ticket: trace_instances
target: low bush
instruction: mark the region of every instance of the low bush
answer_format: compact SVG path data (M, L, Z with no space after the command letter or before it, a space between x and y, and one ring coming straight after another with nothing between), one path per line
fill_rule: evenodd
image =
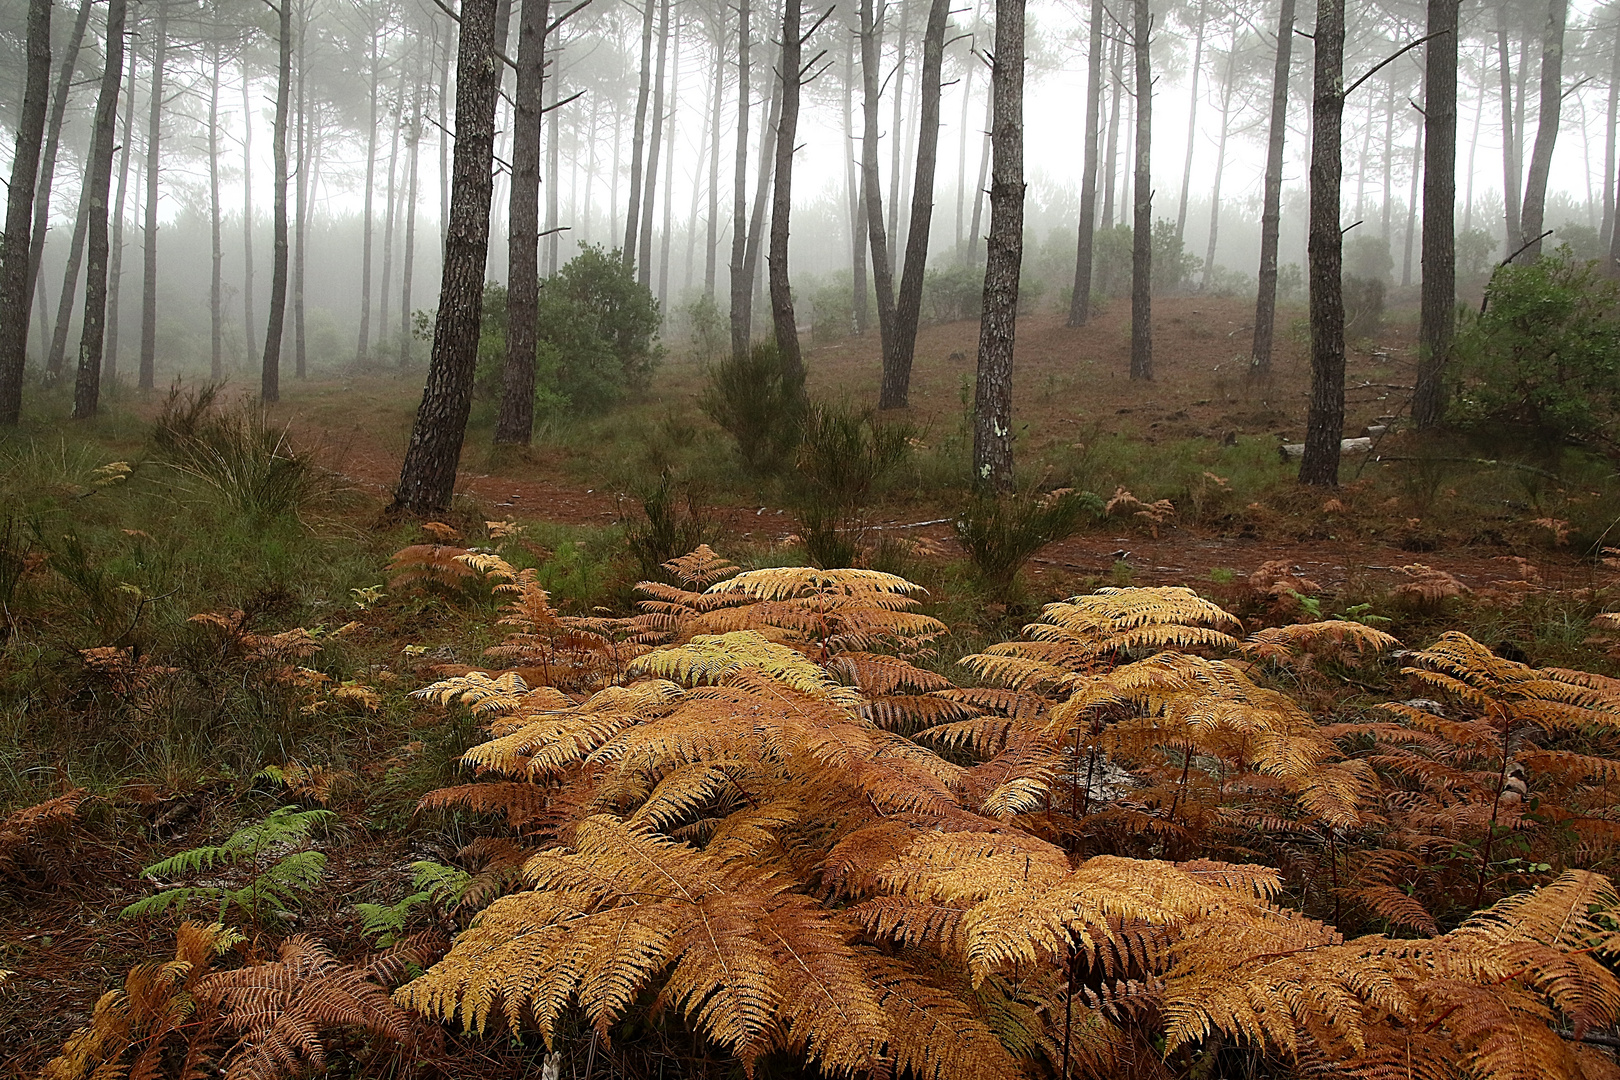
M702 400L703 411L734 439L743 467L756 477L774 474L784 467L798 443L804 405L802 375L796 379L786 371L774 342L756 343L746 354L729 356L710 370L709 384Z
M879 482L902 464L909 455L916 429L905 423L878 423L870 411L857 411L846 406L817 403L805 413L797 463L800 484L794 496L805 533L806 544L811 561L821 567L844 567L852 565L860 548L862 512Z
M982 587L996 599L1006 599L1014 592L1018 572L1039 549L1077 533L1087 521L1100 519L1106 506L1101 498L1091 492L1065 491L1041 495L1029 492L1000 498L975 498L966 503L953 522L954 534L967 553Z

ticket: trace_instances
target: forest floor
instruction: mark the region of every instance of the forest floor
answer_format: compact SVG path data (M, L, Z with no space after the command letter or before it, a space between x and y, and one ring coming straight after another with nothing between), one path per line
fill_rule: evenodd
M1394 422L1375 455L1346 456L1337 492L1299 490L1277 448L1303 439L1309 379L1298 309L1281 313L1273 377L1258 385L1245 380L1252 308L1236 299L1189 297L1155 300L1155 381L1129 381L1128 304L1117 300L1082 331L1047 313L1020 319L1014 387L1016 452L1025 484L1170 499L1176 510L1162 521L1116 516L1038 554L1029 569L1026 604L989 603L969 585L949 523L960 502L978 324L963 321L922 330L907 421L916 427L917 460L869 508L867 541L896 536L941 617L959 629L952 655L1016 633L1035 605L1101 584L1184 584L1241 607L1244 575L1269 562L1319 586L1321 612L1366 602L1396 619L1392 632L1427 642L1442 623L1435 614L1400 609L1391 592L1418 562L1450 574L1477 599L1508 597L1496 606L1460 609L1476 637L1521 642L1537 662L1615 668L1590 637L1589 618L1615 597L1616 574L1599 550L1620 514L1620 487L1610 463L1582 458L1551 464L1540 456L1501 468L1473 443L1416 443L1397 429L1415 370L1415 338L1404 314L1350 351L1346 435ZM127 615L93 619L65 586L19 626L0 679L13 718L32 708L64 746L98 748L80 769L42 764L36 747L0 746L11 780L0 810L80 784L100 793L58 872L0 887L0 967L18 974L0 990L0 1076L33 1076L134 961L165 958L173 929L163 922L120 922L116 912L148 889L139 867L187 846L215 842L239 821L280 801L252 778L263 763L322 753L348 780L326 880L295 926L354 952L362 947L350 904L396 899L413 859L448 859L465 836L412 815L416 797L455 779L457 757L474 739L475 725L405 699L443 663L477 663L478 648L496 638L489 601L479 615L428 602L354 609L351 594L379 580L391 551L420 539L415 528L382 520L420 393L420 372L289 380L271 418L343 480L351 495L317 525L275 537L279 577L256 573L266 540L242 541L243 570L214 567L214 585L190 582L164 632L183 646L191 612L243 608L268 632L354 620L365 625L343 654L343 673L389 690L378 717L310 715L257 741L230 727L203 731L197 747L166 760L131 734L117 755L93 742L105 694L90 671L40 673L89 646L112 644ZM701 414L705 365L673 349L648 394L606 417L543 425L532 448L516 454L490 446L491 403L477 403L458 482L457 525L506 518L530 524L551 548L576 537L587 569L553 589L560 606L582 611L629 596L621 530L639 519L645 483L667 466L686 479L719 553L753 566L803 560L787 489L741 476L720 433ZM811 395L859 404L875 400L879 374L876 334L806 348ZM173 544L219 544L213 535L190 536L168 493L97 512L111 548L173 529ZM492 1077L538 1068L535 1047L451 1040L443 1071ZM101 460L135 459L157 401L132 402L92 447ZM206 717L228 691L199 676L195 708ZM138 559L115 566L140 586ZM163 599L157 577L143 595Z

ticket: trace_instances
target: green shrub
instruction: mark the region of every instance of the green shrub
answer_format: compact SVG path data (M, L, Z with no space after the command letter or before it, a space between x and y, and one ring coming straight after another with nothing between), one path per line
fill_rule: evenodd
M903 463L909 455L916 429L907 423L877 423L871 411L857 411L846 406L817 403L805 413L797 463L800 486L795 495L810 559L823 568L852 566L861 544L861 513L879 482Z
M1345 335L1352 340L1367 338L1381 330L1384 311L1385 289L1384 281L1375 277L1363 277L1347 274L1342 279L1342 294L1345 311Z
M638 562L640 574L644 579L664 580L668 575L661 565L689 552L712 539L712 530L700 514L698 501L689 485L679 483L668 468L661 471L657 482L645 488L640 495L645 522L627 524L625 539L631 554Z
M1466 317L1457 338L1453 416L1466 426L1513 430L1539 441L1610 436L1620 404L1620 285L1600 274L1597 263L1578 262L1566 246L1550 257L1500 268L1487 287L1484 314Z
M956 264L937 269L925 270L921 310L922 322L930 324L981 318L984 278L982 269L967 264Z
M1100 519L1106 506L1101 498L1090 492L1068 491L1041 496L1025 493L996 499L974 498L965 505L952 525L957 539L966 550L983 588L997 599L1006 599L1013 591L1018 571L1041 548L1076 534L1086 521Z
M785 370L774 342L760 342L742 356L729 356L711 370L702 403L703 411L734 439L745 470L757 476L770 475L782 470L798 443L804 402L802 376L795 380Z
M639 284L616 252L582 244L580 253L544 284L540 290L536 366L536 403L538 415L600 414L647 385L663 350L656 342L661 319L658 302L650 290ZM499 395L509 322L507 289L502 284L490 283L485 287L478 355L478 383L481 393L491 397Z

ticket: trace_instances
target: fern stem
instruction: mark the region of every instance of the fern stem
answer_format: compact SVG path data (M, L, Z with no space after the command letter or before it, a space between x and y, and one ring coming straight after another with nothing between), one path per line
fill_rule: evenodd
M1508 713L1504 721L1502 731L1502 756L1497 786L1493 799L1492 813L1482 848L1482 855L1474 907L1477 911L1483 904L1490 860L1503 792L1511 755L1511 728L1512 714Z

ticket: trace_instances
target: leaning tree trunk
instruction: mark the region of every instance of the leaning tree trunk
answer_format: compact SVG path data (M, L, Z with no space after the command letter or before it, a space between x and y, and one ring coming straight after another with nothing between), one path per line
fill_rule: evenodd
M1134 187L1130 375L1133 380L1153 380L1151 323L1152 251L1152 195L1150 169L1152 91L1149 49L1151 22L1148 0L1135 0L1132 30L1135 76L1136 114Z
M747 135L750 95L749 49L751 28L749 0L741 0L739 7L737 100L738 106L733 192L732 245L730 264L730 323L732 356L739 359L746 356L750 347L749 298L752 285L750 268L746 266L747 170Z
M1404 252L1401 285L1403 289L1411 287L1412 282L1411 275L1413 246L1416 229L1416 214L1424 144L1424 125L1420 123L1415 125L1414 142L1408 204L1408 214L1404 236Z
M1519 244L1518 236L1521 219L1521 171L1520 154L1522 150L1521 133L1515 119L1515 105L1514 86L1508 44L1508 1L1504 0L1497 8L1496 42L1498 61L1503 142L1505 237L1507 251L1511 253Z
M765 124L761 126L758 156L761 164L757 175L754 200L751 208L744 256L745 278L749 285L748 306L744 313L746 322L752 334L752 318L755 301L764 303L763 277L760 273L760 255L762 246L767 243L765 211L775 172L775 153L777 128L780 122L782 100L781 83L773 81L773 90ZM761 293L756 299L756 289Z
M1251 369L1257 376L1270 373L1274 335L1281 209L1280 204L1282 173L1287 122L1287 106L1295 5L1295 0L1280 0L1277 42L1274 69L1268 147L1265 169L1261 226L1261 244Z
M1451 348L1456 316L1455 273L1455 170L1457 123L1457 85L1459 0L1428 0L1425 70L1425 140L1419 365L1412 407L1413 420L1420 430L1438 424L1443 414L1441 374Z
M983 218L983 205L989 176L992 146L991 129L993 125L994 95L993 89L985 96L986 112L980 162L974 194L974 201L966 256L969 265L978 265L978 248Z
M494 437L498 444L528 444L532 434L535 388L535 364L538 336L540 175L543 62L549 7L547 0L524 0L520 14L516 88L513 99L514 125L511 166L512 174L509 203L508 298L507 349L502 372L502 393Z
M855 79L854 36L845 39L843 93L842 97L845 146L845 178L847 209L850 232L852 323L855 334L865 335L870 314L867 296L866 235L862 189L853 152L855 136L853 120L853 91Z
M663 128L665 84L669 39L669 0L661 0L655 84L649 128L650 134L645 170L644 191L641 208L641 219L636 239L635 257L638 283L644 287L651 287L652 231L655 209L656 183Z
M873 9L873 0L860 0L860 39L863 86L862 188L877 305L881 354L886 357L890 354L895 322L895 306L892 268L883 213L878 161L880 72L880 45Z
M1533 259L1541 253L1546 191L1552 154L1559 130L1562 95L1561 71L1568 0L1550 0L1543 40L1543 52L1540 77L1540 103L1537 132L1530 159L1521 214L1520 243L1525 245L1525 254Z
M1100 105L1103 37L1102 30L1103 0L1092 0L1089 21L1088 77L1084 121L1084 155L1074 284L1067 324L1071 327L1083 327L1090 318L1096 220L1098 158L1100 135Z
M273 212L273 259L269 314L264 347L261 377L261 399L268 404L279 401L280 356L285 319L288 284L288 213L287 200L289 175L286 131L288 118L291 78L292 34L291 6L294 0L280 0L278 75L273 137L274 185Z
M393 506L397 509L423 515L447 509L450 504L469 411L476 366L491 207L495 109L501 74L494 43L496 0L462 0L456 86L454 170L449 224L429 372L423 398L414 424Z
M918 91L921 99L916 167L902 276L896 307L891 351L886 353L879 409L902 408L908 404L909 384L919 323L924 276L931 227L940 117L941 74L946 27L949 13L949 0L932 0L924 34L922 66Z
M1312 383L1304 452L1298 477L1301 484L1327 486L1337 485L1344 420L1345 345L1340 216L1342 115L1344 102L1343 59L1345 32L1345 0L1319 0L1315 36L1314 92L1310 184L1309 275Z
M62 284L46 362L46 377L53 382L62 375L65 365L67 341L70 331L73 303L77 294L78 282L90 212L88 201L91 189L87 182L81 186L80 196L74 219L74 225L69 242ZM85 174L88 178L90 163L87 157Z
M39 273L45 244L54 179L67 103L71 92L77 59L88 22L91 0L82 0L64 54L46 128L43 156L39 166L30 249L28 296L31 303L36 280ZM61 370L59 361L55 368L47 367L53 373Z
M146 149L146 189L145 224L143 232L143 303L138 388L151 390L155 384L158 260L158 212L162 106L167 29L167 4L159 0L152 53L151 96Z
M413 87L412 123L407 130L408 153L405 218L401 284L401 301L399 319L398 364L402 370L409 365L411 353L411 329L416 228L418 204L419 152L422 130L422 84L418 80Z
M442 64L438 72L437 113L437 139L440 212L438 223L441 240L441 263L444 255L444 246L448 238L450 189L449 150L451 139L448 117L449 81L454 33L447 30Z
M108 201L110 192L117 107L123 58L127 0L109 0L104 69L96 108L86 184L89 223L84 312L72 415L77 420L94 416L98 410L106 309L109 246L108 227Z
M369 47L369 122L366 133L366 159L363 187L361 274L361 303L356 358L357 363L364 361L370 348L372 282L372 256L374 225L374 197L379 95L378 42L378 28L373 24Z
M1199 82L1206 25L1206 10L1204 2L1200 0L1198 9L1192 65L1188 128L1176 225L1177 240L1183 240L1187 214L1197 127L1196 119L1199 100ZM1232 51L1236 52L1236 42L1234 38ZM1225 134L1225 120L1221 133ZM1230 94L1229 90L1225 96L1229 100Z
M1011 395L1013 354L1022 256L1024 190L1023 153L1024 0L997 0L992 71L993 122L992 126L993 162L990 195L991 207L975 393L973 483L982 493L1004 494L1013 487Z
M768 260L769 290L774 334L784 380L794 388L802 388L805 374L796 328L796 317L788 274L788 252L793 162L800 102L802 42L800 31L800 0L785 0L783 7L782 38L778 77L781 107L775 146L775 177L770 228Z
M652 51L654 4L651 0L644 0L640 78L632 139L632 151L629 180L630 190L622 257L627 268L633 264L638 250L642 188L643 157L652 67ZM739 93L746 95L749 85L745 81L740 84Z
M23 106L17 122L17 134L7 201L4 242L0 249L0 425L16 425L20 418L21 390L26 357L30 306L27 295L31 227L36 181L44 133L51 69L50 26L51 0L30 0L26 38L27 62Z
M120 327L119 304L124 243L123 238L125 211L128 192L135 107L136 74L139 51L126 45L128 68L125 82L129 99L125 108L120 140L118 190L112 213L104 354L101 382L114 385L117 375L118 341Z

